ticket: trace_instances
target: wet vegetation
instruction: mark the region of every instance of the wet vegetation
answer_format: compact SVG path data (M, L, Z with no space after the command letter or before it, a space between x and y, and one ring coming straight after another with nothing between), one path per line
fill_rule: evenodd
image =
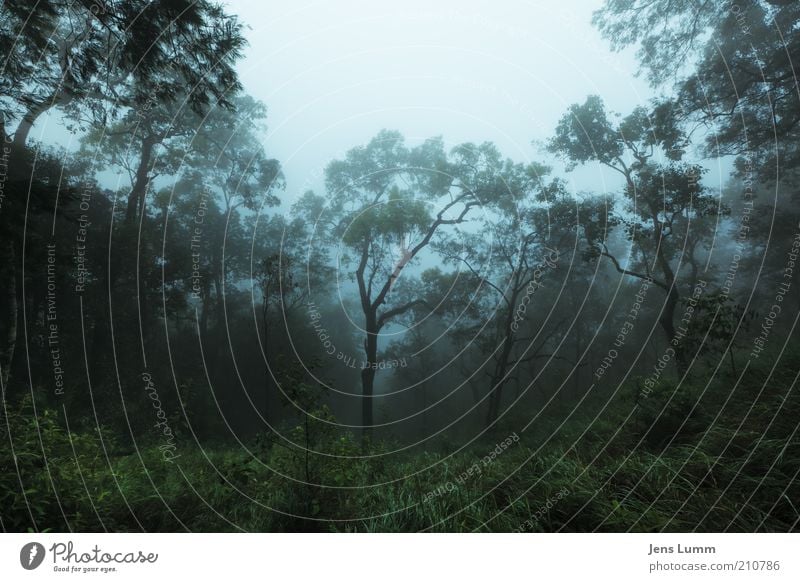
M530 162L512 159L487 140L450 145L443 137L412 138L390 128L330 159L315 190L299 191L266 145L268 105L248 94L240 79L247 29L227 7L206 0L8 1L0 5L0 388L0 526L5 531L294 531L363 532L460 531L794 531L800 521L800 462L797 322L800 305L799 95L793 63L800 62L800 6L791 2L756 0L733 12L719 3L608 0L592 19L613 50L633 49L655 97L630 111L614 112L598 94L568 106ZM569 171L599 167L615 178L590 192L573 188ZM33 132L48 115L62 120L77 145ZM730 166L722 189L707 183L714 163Z

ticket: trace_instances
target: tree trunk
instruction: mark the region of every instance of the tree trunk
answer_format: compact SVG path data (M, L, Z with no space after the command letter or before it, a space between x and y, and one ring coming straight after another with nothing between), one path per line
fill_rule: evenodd
M149 172L153 152L156 142L154 138L147 136L142 143L141 154L134 184L128 196L125 219L126 224L132 224L136 218L139 212L143 213L144 205L144 200L150 179Z
M17 264L12 241L8 248L7 256L9 260L7 264L7 273L3 280L3 298L2 302L5 306L6 313L5 321L6 327L4 341L0 355L0 380L4 393L7 388L17 340L18 314L17 279L16 274Z
M213 349L213 357L207 357L207 368L209 376L213 383L217 384L219 371L223 368L225 361L222 357L227 357L228 352L222 349L224 332L224 307L222 282L220 273L215 273L212 280L215 298L214 313L214 322L211 335L204 346L207 355Z
M208 324L209 320L211 303L210 290L210 286L206 277L202 278L202 298L201 296L202 306L200 316L199 327L200 338L203 344L208 336Z
M22 117L14 133L12 147L12 151L19 152L23 151L27 144L28 137L33 126L39 117L55 105L57 100L62 100L59 94L54 94L49 97L31 106Z
M262 309L263 325L263 350L266 367L265 389L264 400L264 406L263 417L266 422L269 422L270 398L273 389L272 374L269 358L269 335L270 329L268 315L269 317L269 304L267 292L265 290L264 297L264 301Z
M675 311L680 301L680 295L678 291L675 274L664 251L664 242L662 236L662 227L657 217L657 210L651 207L654 226L654 241L657 246L657 258L658 264L664 276L664 281L667 287L667 299L659 322L667 337L668 344L672 344L675 337L674 317ZM680 344L674 346L675 350L675 363L678 374L681 378L687 370L683 349Z
M137 291L138 312L143 343L147 346L148 342L149 333L151 322L151 316L152 308L151 301L148 295L147 280L147 276L148 260L150 259L144 251L144 249L140 249L139 256Z
M496 421L499 415L500 404L502 396L502 391L507 381L504 377L505 375L505 366L501 371L496 373L492 379L492 386L489 398L489 403L486 422L487 428L491 427Z
M659 322L667 338L668 344L673 346L675 353L675 363L678 374L681 378L687 370L687 365L684 351L680 343L673 345L672 342L676 338L674 322L674 315L680 300L680 296L673 284L668 294Z
M503 326L503 334L504 340L503 347L495 365L495 370L491 378L490 391L486 424L488 429L498 418L503 389L508 379L506 375L514 344L514 322L516 315L516 307L519 296L525 285L522 285L520 275L521 271L518 267L515 275L513 291L509 299L507 314Z
M508 363L509 363L514 342L513 337L513 332L510 326L511 319L507 323L505 341L500 356L496 363L495 370L492 376L486 423L487 428L492 426L498 418L503 389L508 380L507 375ZM513 317L513 311L510 310L511 317Z
M99 301L92 306L92 319L94 319L90 351L91 361L96 369L99 368L99 364L105 361L108 355L111 334L103 314L108 311L108 305L103 301Z
M366 360L361 373L362 381L362 438L365 439L372 435L373 415L373 405L374 379L376 374L377 356L377 315L375 310L370 310L366 315L366 331L367 335L364 343Z
M575 322L574 343L574 350L575 366L573 370L573 376L574 396L577 398L581 393L581 365L582 355L581 351L582 347L582 328L580 320ZM576 311L577 313L577 306L575 306Z

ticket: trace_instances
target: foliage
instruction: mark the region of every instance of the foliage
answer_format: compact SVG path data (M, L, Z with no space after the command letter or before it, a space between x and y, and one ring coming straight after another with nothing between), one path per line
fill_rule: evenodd
M109 443L104 431L67 434L56 412L38 410L38 424L28 407L9 417L17 456L3 451L3 522L5 529L151 531L191 530L196 531L512 531L525 527L525 531L788 531L796 524L798 487L794 476L800 468L796 424L800 403L790 370L800 365L800 353L795 345L783 373L760 365L752 367L732 393L729 375L697 377L691 384L665 385L637 405L627 389L610 402L597 401L589 406L606 408L600 418L589 409L556 432L543 425L521 435L521 440L487 463L483 458L496 444L487 438L455 453L412 451L384 461L386 449L373 444L362 457L362 445L349 434L337 434L322 421L311 439L302 424L285 434L303 447L268 439L236 451L225 448L185 448L174 464L164 462L155 447L124 454ZM25 484L24 496L16 481L18 475ZM308 468L307 450L312 450L311 472ZM321 421L332 418L316 409ZM464 477L477 464L482 470Z

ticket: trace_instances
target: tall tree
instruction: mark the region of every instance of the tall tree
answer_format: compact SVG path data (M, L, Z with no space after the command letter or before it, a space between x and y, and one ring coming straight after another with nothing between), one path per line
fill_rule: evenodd
M538 163L523 165L506 160L496 168L500 193L493 198L500 203L482 213L481 226L475 233L464 235L463 240L449 240L438 248L447 261L455 265L472 284L474 292L468 303L460 305L462 310L473 312L467 317L457 316L452 324L463 335L472 336L465 343L478 349L476 361L487 362L488 390L477 390L477 402L487 402L486 425L493 426L499 416L505 385L518 378L523 365L535 359L558 357L543 351L553 338L555 328L546 311L536 309L544 286L558 265L560 251L575 244L576 204L567 197L560 182L546 180L550 169ZM537 323L529 325L534 317ZM475 380L483 381L480 375Z
M586 215L585 232L591 257L607 258L621 275L651 281L667 295L658 320L669 342L675 337L674 317L682 295L682 282L678 280L678 273L684 266L694 264L693 254L701 250L692 237L702 228L702 219L726 211L701 185L702 167L681 162L683 137L672 118L659 108L653 114L639 107L616 125L611 122L601 99L591 95L583 104L574 104L560 121L548 146L549 150L566 158L572 166L594 161L617 172L623 179L623 199L626 205L620 210L614 210L613 202L597 205ZM626 236L631 245L629 258L621 258L608 245L609 233L620 224L624 226ZM656 163L652 158L659 153L671 160L666 163ZM677 350L676 364L682 369L684 361L682 350Z
M594 13L594 22L616 51L636 45L641 68L655 88L673 83L676 95L675 111L682 120L703 124L713 129L707 134L706 151L713 155L741 155L749 159L749 172L769 181L800 163L800 95L797 90L797 64L800 60L800 3L786 0L754 0L738 3L686 0L607 0L603 8Z
M352 275L357 285L359 301L364 318L364 362L362 372L362 416L365 436L369 433L373 424L374 381L378 365L378 340L381 330L395 318L424 301L420 297L397 303L391 289L400 276L428 246L441 228L463 223L472 209L480 203L479 182L485 169L480 154L471 153L470 147L456 148L453 161L448 159L440 139L431 139L414 148L407 148L399 132L383 130L365 146L350 149L343 160L333 161L326 169L327 205L317 219L330 226L327 233L329 239L339 243L343 251L354 260L356 267ZM304 203L310 208L319 208L320 204L310 198Z
M0 326L5 332L0 367L7 376L15 351L22 286L19 274L23 258L22 234L26 229L4 228L27 208L27 218L38 209L38 203L57 199L49 185L38 180L26 148L31 128L40 116L53 107L61 107L70 123L80 124L84 121L103 128L109 120L136 112L143 114L157 106L185 99L184 106L198 113L212 104L229 105L228 96L241 87L234 67L245 43L240 24L218 4L206 0L62 1L7 0L0 5L0 44L4 57L3 74L0 80L0 112L2 116L3 161L9 169L4 204L0 212L0 243L8 249L4 277L9 292L15 286L15 298L8 297L9 309L3 310ZM10 133L6 120L17 120L15 131ZM35 204L23 203L26 193L37 199ZM132 205L142 199L134 195ZM21 210L13 217L11 209ZM140 176L145 176L146 163Z
M0 84L0 95L4 110L20 119L14 134L14 147L18 152L25 146L32 126L41 115L53 107L68 108L72 122L86 120L103 125L111 114L129 107L140 109L150 103L172 101L185 94L192 109L199 111L216 102L227 103L227 93L241 89L234 66L245 43L239 22L218 4L204 0L108 1L90 0L79 2L54 0L35 2L14 0L3 3L0 33L0 46L7 48L8 73Z

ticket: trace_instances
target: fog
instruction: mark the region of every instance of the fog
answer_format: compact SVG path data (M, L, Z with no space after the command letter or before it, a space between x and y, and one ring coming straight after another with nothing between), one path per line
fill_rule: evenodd
M502 1L210 0L18 0L0 3L0 438L0 529L14 531L794 531L800 523L797 443L800 298L800 94L796 86L800 56L800 3L771 0L744 3L659 0Z
M531 142L548 138L567 105L581 100L588 94L602 94L610 109L623 112L646 103L654 93L638 76L634 50L614 54L591 23L591 14L603 1L542 2L440 1L413 0L408 2L342 1L314 2L287 0L266 3L242 1L227 3L250 27L245 33L250 45L238 69L246 90L269 105L268 147L282 162L291 195L319 187L324 166L358 143L364 143L382 128L398 129L411 141L442 135L448 144L488 141L496 143L503 153L520 161L547 159ZM606 169L591 167L569 174L577 190L617 186L619 179Z

